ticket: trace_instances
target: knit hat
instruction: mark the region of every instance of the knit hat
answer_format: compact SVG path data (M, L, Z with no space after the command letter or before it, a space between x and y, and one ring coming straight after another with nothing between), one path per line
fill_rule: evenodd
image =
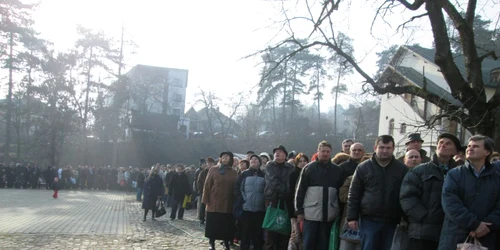
M262 165L262 160L258 155L254 154L250 156L249 161L251 161L253 157L256 157L258 159L259 163L259 165Z
M270 155L266 152L262 152L260 155L260 157L264 156L265 157L269 160L271 160L271 159Z
M437 140L439 143L439 140L443 138L447 138L451 140L455 145L457 151L459 151L462 147L460 141L457 137L450 133L443 133L439 135Z

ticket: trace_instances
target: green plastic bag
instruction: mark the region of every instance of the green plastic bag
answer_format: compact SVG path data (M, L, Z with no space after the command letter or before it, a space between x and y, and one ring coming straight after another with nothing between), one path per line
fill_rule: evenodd
M335 221L331 229L329 243L329 250L338 250L339 248L340 241L339 238L339 225L340 217L338 217Z
M272 207L272 204L268 206L266 212L264 220L262 226L263 229L285 235L290 235L291 231L291 223L288 214L288 210L285 204L285 210L280 209L280 201L278 201L278 205L276 208Z

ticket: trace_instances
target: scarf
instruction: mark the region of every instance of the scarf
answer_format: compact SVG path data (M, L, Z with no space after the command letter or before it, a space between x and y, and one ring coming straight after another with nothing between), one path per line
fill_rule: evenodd
M221 164L219 167L219 173L220 175L224 175L226 171L226 169L227 167Z

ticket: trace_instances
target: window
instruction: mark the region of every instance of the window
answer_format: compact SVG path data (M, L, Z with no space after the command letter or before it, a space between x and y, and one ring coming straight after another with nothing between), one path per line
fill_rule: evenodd
M404 123L402 123L400 127L400 134L406 134L406 124Z
M389 122L389 135L393 136L394 134L394 119L391 119Z
M180 109L178 108L174 108L173 111L173 115L180 116Z
M182 95L180 94L175 94L174 97L174 101L180 101L178 102L182 101Z

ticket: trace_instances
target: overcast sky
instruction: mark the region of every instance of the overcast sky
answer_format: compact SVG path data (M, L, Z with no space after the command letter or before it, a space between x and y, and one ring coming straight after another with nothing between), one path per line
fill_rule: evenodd
M102 29L111 36L119 38L122 22L126 30L126 37L134 41L138 46L134 55L127 57L128 68L138 64L187 69L189 73L186 110L194 103L195 95L199 88L216 92L220 97L225 98L238 92L244 91L249 93L249 99L254 98L255 87L259 80L259 58L241 59L252 53L278 41L287 35L285 31L279 32L279 27L276 23L284 18L281 12L282 1L244 0L205 1L201 0L184 1L180 0L44 0L35 14L36 27L41 33L43 37L53 42L56 48L63 50L72 47L76 39L76 25L80 24L91 29ZM425 46L432 46L432 40L427 19L417 20L413 26L422 26L418 31L395 34L395 28L408 18L418 13L396 9L388 24L378 21L372 35L370 27L374 14L372 1L355 0L350 7L345 4L334 15L337 30L344 31L353 39L357 59L369 73L375 73L376 53L393 44L412 43L419 43ZM296 6L297 1L286 1L285 6L291 16L308 14L303 5ZM311 27L309 23L297 22L291 26L298 36L309 34ZM354 75L343 80L350 88L350 92L356 92L362 80L359 76ZM333 106L333 99L329 92L333 83L328 83L323 107ZM498 5L488 4L477 7L481 14L484 10L498 9ZM311 104L312 97L302 96L301 100ZM496 20L497 13L482 14ZM312 1L313 12L317 9L319 1ZM345 103L349 98L341 98Z

